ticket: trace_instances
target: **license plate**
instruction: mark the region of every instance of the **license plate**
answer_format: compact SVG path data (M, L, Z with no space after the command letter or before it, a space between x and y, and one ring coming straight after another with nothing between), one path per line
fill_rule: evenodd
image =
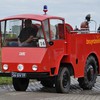
M14 78L25 78L26 77L26 73L22 73L12 72L11 76Z

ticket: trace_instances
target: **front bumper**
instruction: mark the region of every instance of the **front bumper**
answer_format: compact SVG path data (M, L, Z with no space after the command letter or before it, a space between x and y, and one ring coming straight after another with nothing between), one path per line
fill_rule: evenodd
M17 72L7 73L0 72L0 77L7 77L20 78L26 78L33 79L46 78L50 77L50 74L48 73L44 73L46 72L42 73L44 72L40 73L24 73L26 72L22 73L18 72L17 74Z

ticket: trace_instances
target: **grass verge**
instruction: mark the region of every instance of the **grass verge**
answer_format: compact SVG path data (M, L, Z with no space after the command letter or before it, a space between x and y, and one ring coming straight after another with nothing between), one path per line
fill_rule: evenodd
M3 85L12 84L12 78L8 77L0 77L0 85Z

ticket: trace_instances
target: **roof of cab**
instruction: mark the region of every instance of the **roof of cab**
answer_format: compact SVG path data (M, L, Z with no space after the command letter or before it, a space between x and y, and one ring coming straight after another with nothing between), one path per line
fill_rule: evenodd
M43 15L29 14L19 14L21 15L16 15L8 17L5 18L0 20L1 21L15 19L31 19L35 20L42 21L46 19L52 18L56 19L60 19L64 20L64 18L55 16Z

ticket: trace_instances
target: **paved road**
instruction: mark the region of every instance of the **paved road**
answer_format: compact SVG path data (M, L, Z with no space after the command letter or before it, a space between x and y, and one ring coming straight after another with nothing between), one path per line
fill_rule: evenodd
M76 80L72 78L71 81L71 88L69 94L64 94L56 93L55 89L54 88L50 89L52 88L45 88L38 82L32 82L30 83L28 88L26 92L17 92L14 90L12 85L6 85L0 86L0 100L100 100L100 77L99 79L100 75L97 79L97 81L94 88L91 90L87 90L83 91L79 86L77 81Z

